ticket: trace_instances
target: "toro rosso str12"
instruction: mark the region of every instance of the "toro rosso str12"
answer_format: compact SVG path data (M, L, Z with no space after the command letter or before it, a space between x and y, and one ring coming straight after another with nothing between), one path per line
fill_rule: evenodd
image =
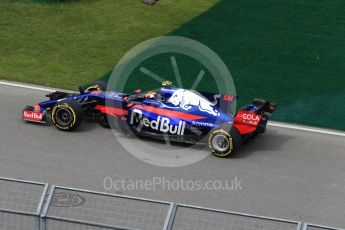
M239 149L242 143L259 134L265 132L268 119L276 108L275 104L262 100L256 100L251 104L244 106L235 116L231 111L231 104L237 97L225 94L206 93L173 87L171 82L164 82L160 89L144 93L137 89L134 94L121 93L108 89L105 82L95 82L81 89L79 93L54 92L46 96L50 99L33 106L27 106L23 111L23 120L33 122L45 123L50 119L56 128L63 131L72 131L80 125L85 117L95 119L103 126L115 126L125 132L131 132L137 135L161 139L179 142L190 143L204 143L208 145L212 153L219 157L227 157Z

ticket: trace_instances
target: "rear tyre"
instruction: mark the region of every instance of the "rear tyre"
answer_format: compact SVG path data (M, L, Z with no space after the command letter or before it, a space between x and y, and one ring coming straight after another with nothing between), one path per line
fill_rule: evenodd
M225 158L229 157L231 155L239 149L242 143L241 136L237 130L237 129L233 128L229 131L231 132L226 131L223 129L219 129L212 131L211 132L209 136L208 143L210 149L212 153L213 154L218 157Z
M85 86L84 89L85 92L89 93L93 91L106 91L107 89L107 83L102 81L96 81L94 82L93 82Z
M76 129L82 122L84 117L84 114L82 109L79 103L75 101L64 101L66 102L62 102L58 103L53 107L51 116L52 120L53 123L56 128L63 131L72 131Z
M105 114L101 114L97 119L97 121L102 127L107 128L111 128L108 120L108 116Z

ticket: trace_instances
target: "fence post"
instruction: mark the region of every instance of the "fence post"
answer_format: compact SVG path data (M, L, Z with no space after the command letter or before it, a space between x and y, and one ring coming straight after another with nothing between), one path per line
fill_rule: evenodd
M173 222L175 217L177 206L175 203L171 203L169 209L166 219L163 230L171 230Z
M38 205L36 214L37 216L37 221L36 219L37 225L37 230L41 230L41 217L40 217L44 203L49 189L49 185L47 182L44 187L44 189L42 193L41 198Z
M307 230L308 228L308 224L306 223L303 224L303 229L301 230Z
M39 230L45 230L47 229L47 225L46 218L48 211L52 198L52 197L54 193L55 187L56 186L52 185L48 193L48 197L45 203L42 211L40 217L40 226Z

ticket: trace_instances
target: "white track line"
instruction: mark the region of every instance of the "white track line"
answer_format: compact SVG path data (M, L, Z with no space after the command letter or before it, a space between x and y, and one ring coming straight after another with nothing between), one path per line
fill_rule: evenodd
M332 135L345 137L345 132L331 130L315 128L313 127L303 126L277 122L271 121L269 121L268 125L274 127L284 128L296 130L305 131L316 133ZM27 84L9 82L7 81L1 81L0 79L0 85L4 85L9 86L22 88L35 90L49 92L53 92L58 90L60 89L54 89L52 88L35 86Z
M324 134L339 136L345 137L345 132L337 131L333 130L323 129L311 127L306 126L296 125L285 123L276 122L272 121L269 121L268 124L269 126L283 128L310 132Z
M53 92L57 90L47 88L45 87L40 87L26 84L14 83L6 81L0 81L0 85L4 85L9 86L21 88L31 89L35 90L49 92Z

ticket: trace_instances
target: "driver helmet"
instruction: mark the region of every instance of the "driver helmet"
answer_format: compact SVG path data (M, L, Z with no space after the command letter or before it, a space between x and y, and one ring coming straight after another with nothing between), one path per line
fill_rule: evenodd
M157 93L153 91L149 91L151 92L146 93L144 96L145 99L150 99L151 100L155 99Z

